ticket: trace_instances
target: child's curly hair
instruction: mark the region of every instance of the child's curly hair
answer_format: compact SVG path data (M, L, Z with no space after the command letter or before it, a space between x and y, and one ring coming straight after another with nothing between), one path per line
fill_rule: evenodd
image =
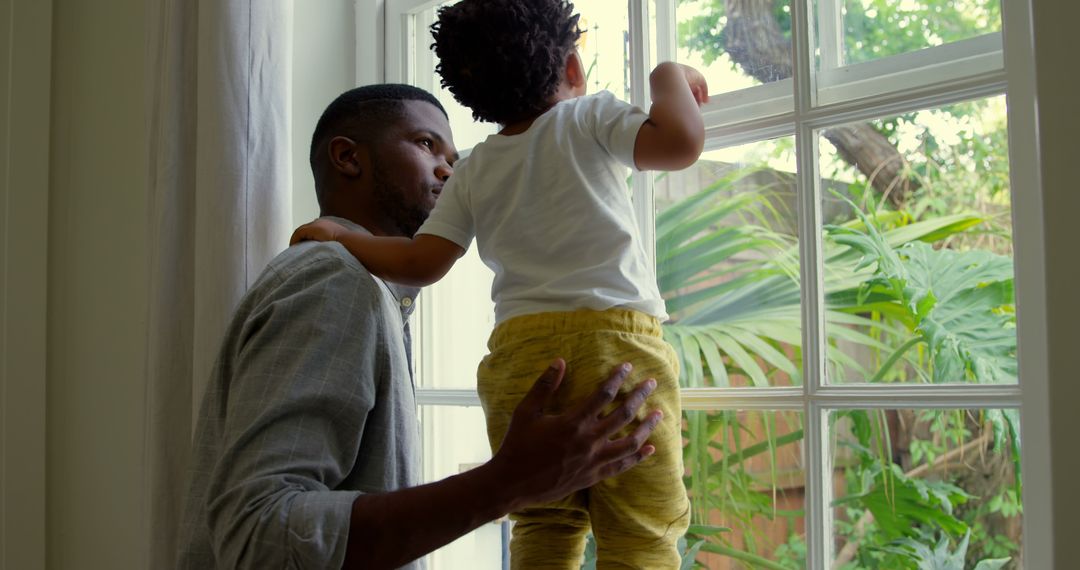
M566 61L582 32L578 26L579 15L573 13L573 4L566 0L464 0L460 3L439 9L438 20L430 27L435 41L432 46L440 61L436 69L441 76L441 85L449 90L460 103L471 109L475 119L504 125L533 117L545 111L562 77Z

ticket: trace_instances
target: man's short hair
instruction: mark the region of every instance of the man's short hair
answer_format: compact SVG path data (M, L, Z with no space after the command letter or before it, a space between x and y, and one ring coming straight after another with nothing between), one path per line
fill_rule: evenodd
M320 149L326 141L336 136L347 136L359 142L376 143L380 141L384 131L393 121L401 116L406 101L414 100L427 102L435 106L446 116L447 112L436 98L427 91L413 86L401 84L375 84L352 89L343 93L328 105L318 121L312 136L309 158L313 170L318 179L316 159Z

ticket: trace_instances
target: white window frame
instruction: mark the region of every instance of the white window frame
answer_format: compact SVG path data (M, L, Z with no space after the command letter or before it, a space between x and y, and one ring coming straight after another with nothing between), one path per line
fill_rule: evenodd
M1046 293L1041 188L1039 184L1031 0L1002 0L1002 32L871 62L841 66L839 36L821 46L821 70L816 70L808 46L814 45L807 2L792 1L794 50L793 78L715 96L704 110L708 148L726 147L783 136L795 137L798 158L799 226L803 312L803 386L778 388L703 388L682 390L684 410L744 409L803 412L805 433L804 458L807 471L806 538L808 567L826 569L831 559L832 528L830 499L827 414L833 410L857 408L1021 408L1023 442L1025 566L1045 569L1053 566L1046 332ZM821 350L826 340L822 315L820 190L817 164L819 132L828 127L1001 94L1007 96L1012 204L1020 383L1016 385L828 385ZM431 57L424 46L417 50L415 15L441 2L437 0L357 0L357 23L371 30L371 22L384 22L377 35L385 41L373 49L370 41L358 42L358 78L413 83L411 57ZM654 61L675 59L674 0L657 0L656 58L649 53L649 41L633 42L631 103L647 106L647 73ZM639 222L646 245L653 246L653 207L649 177L637 174L632 181ZM479 403L475 390L421 389L416 393L419 405L473 406ZM632 37L649 38L649 0L628 0ZM839 0L817 2L822 33L839 30ZM417 361L421 375L433 367L424 357L422 330Z

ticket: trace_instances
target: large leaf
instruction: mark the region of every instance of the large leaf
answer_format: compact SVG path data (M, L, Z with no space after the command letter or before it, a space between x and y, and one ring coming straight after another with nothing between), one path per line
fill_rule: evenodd
M872 295L890 297L907 311L915 330L929 346L933 361L933 381L938 382L960 382L1003 383L1016 381L1016 334L1011 308L1013 301L1013 264L1010 258L983 251L937 250L925 243L913 242L894 249L873 224L868 222L865 231L832 226L828 228L834 240L862 252L857 268L876 266L875 274L861 287L860 302Z
M732 185L750 173L731 173L704 190L672 206L658 216L657 229L658 282L674 320L666 325L674 345L682 350L684 386L727 386L730 373L736 369L757 385L765 384L772 371L780 371L801 384L801 365L798 352L790 353L788 349L801 347L801 294L798 275L798 249L793 239L768 228L762 211L770 208L767 193L745 192L731 196ZM873 259L866 259L865 247L857 247L846 236L862 235L884 223L897 226L877 234L883 252L892 252L904 244L943 237L969 228L983 220L972 215L956 215L913 223L902 213L887 213L859 217L839 227L839 240L826 239L823 250L827 332L832 342L826 353L832 370L853 372L864 378L872 377L855 359L831 345L838 339L888 353L893 351L880 340L860 332L874 329L906 340L910 333L891 330L890 321L914 328L915 322L890 292L871 289L864 285L875 278ZM867 319L871 313L889 316L889 321Z
M885 551L900 555L913 561L919 570L965 570L965 562L970 536L970 531L964 535L955 550L949 551L949 537L944 534L933 548L910 538L905 538L894 541L888 546L881 548ZM974 570L997 570L1005 566L1009 562L1009 558L1002 559L984 559L977 563Z
M968 531L967 525L953 515L953 506L966 502L969 496L957 487L945 483L925 481L906 477L898 466L890 464L887 470L878 469L869 488L862 493L850 495L834 502L834 504L856 503L872 512L879 529L887 536L895 539L914 536L919 525L924 524L939 528L955 536L961 536Z
M940 382L971 380L984 383L1015 382L1017 377L1016 358L1016 331L1012 312L1000 310L1013 304L1013 265L1011 259L982 251L957 252L952 250L935 250L926 244L916 243L901 249L915 292L936 298L936 302L919 323L918 330L924 334L934 356L934 380Z
M770 207L764 197L730 196L728 185L738 177L730 174L725 180L665 210L657 219L658 281L673 319L664 325L664 334L680 355L683 387L730 386L735 375L756 386L781 383L774 376L782 374L801 384L802 305L797 244L793 236L772 231L762 210ZM971 337L976 330L964 320L999 301L999 308L1011 302L1011 281L1004 282L1001 261L940 257L926 244L968 229L984 221L975 215L959 215L913 223L904 213L885 212L828 228L822 246L826 330L828 337L825 356L833 370L851 372L863 379L881 378L890 366L908 363L917 367L926 350L917 350L933 336L940 346L960 347L951 353L942 348L931 363L948 366L947 359L983 359L970 367L966 360L960 371L982 366L998 371L1008 367L984 356L997 349L987 336ZM695 520L704 521L711 510L720 510L738 524L749 525L751 516L778 516L773 503L741 465L748 457L768 453L774 470L776 449L802 439L802 430L742 447L738 432L743 427L732 413L730 421L717 421L728 413L687 413L685 461L688 472L687 486L695 502ZM881 425L873 454L884 459L870 470L880 473L878 484L867 483L862 494L847 498L870 510L896 538L919 526L936 526L959 538L967 527L952 514L952 506L967 498L958 488L909 480L891 466L887 433ZM885 363L884 370L865 370L850 348L840 349L840 343L861 347ZM701 551L723 553L738 558L752 555L720 544L709 538ZM905 271L903 283L890 281L878 260L886 257L886 266ZM945 270L957 274L958 287L927 273ZM1009 319L1008 311L990 311L990 315Z

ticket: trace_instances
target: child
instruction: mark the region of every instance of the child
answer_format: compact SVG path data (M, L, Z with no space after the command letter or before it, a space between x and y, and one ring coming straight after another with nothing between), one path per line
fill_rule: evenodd
M441 10L433 31L443 85L481 121L498 123L503 129L475 147L456 167L432 213L413 239L376 237L348 231L325 219L299 228L292 239L340 240L375 276L420 287L440 280L476 237L481 257L495 273L492 295L496 305L496 327L489 340L489 352L478 368L478 386L493 450L499 446L515 406L553 355L563 356L575 378L602 377L618 363L630 360L641 377L654 377L658 383L647 407L660 409L664 417L652 436L656 456L627 472L557 502L516 513L511 558L514 569L578 569L590 524L597 543L598 568L669 569L681 566L676 544L689 524L689 505L683 481L677 356L662 339L660 323L668 316L637 232L624 168L672 170L689 167L701 154L704 134L699 105L707 99L707 86L698 71L672 63L660 64L650 75L653 103L648 114L603 92L585 97L585 73L575 45L580 33L572 5L565 0L466 0ZM570 384L560 403L566 407L590 393L594 386Z

